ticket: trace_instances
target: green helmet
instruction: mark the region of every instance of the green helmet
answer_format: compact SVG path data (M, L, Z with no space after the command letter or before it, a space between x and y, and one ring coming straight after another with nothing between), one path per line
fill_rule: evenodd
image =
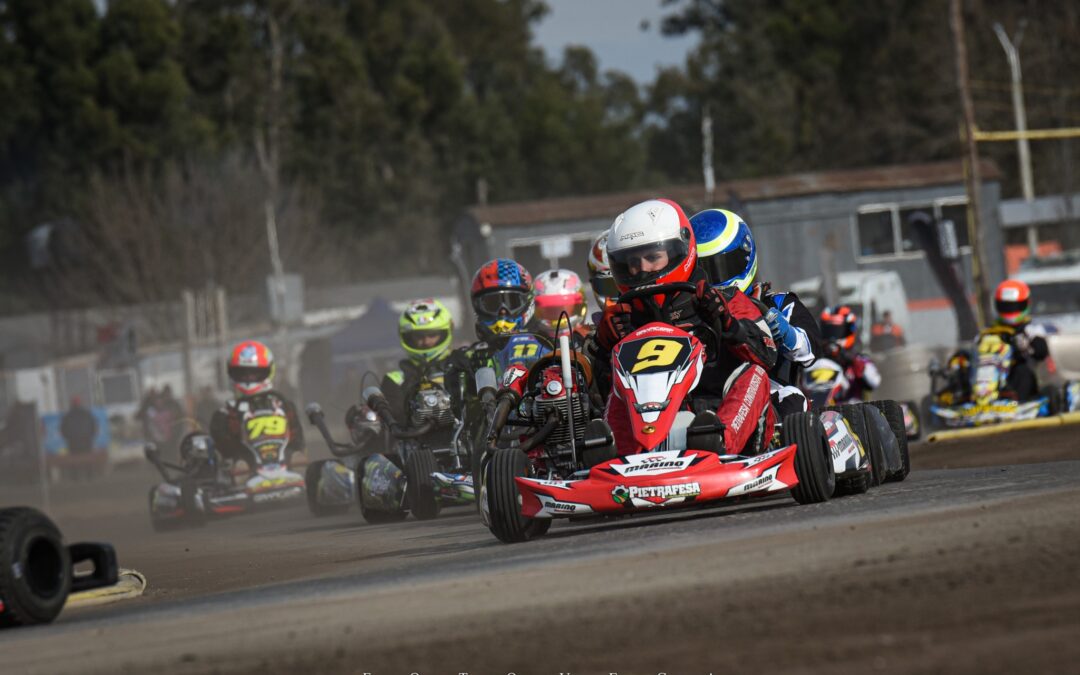
M424 299L410 302L400 317L398 331L402 346L413 362L420 364L437 360L447 354L452 343L453 321L449 311L442 303L433 299Z

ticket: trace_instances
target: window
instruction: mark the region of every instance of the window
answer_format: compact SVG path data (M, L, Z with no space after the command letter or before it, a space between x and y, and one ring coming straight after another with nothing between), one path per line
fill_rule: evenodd
M858 230L859 252L861 256L892 255L895 249L893 234L892 211L887 209L882 211L874 211L858 214Z
M962 251L970 246L967 225L966 200L962 197L950 197L923 204L874 204L860 208L855 219L857 258L883 257L920 256L923 250L923 243L908 224L910 216L919 211L925 211L937 221L952 220L955 228L958 244Z

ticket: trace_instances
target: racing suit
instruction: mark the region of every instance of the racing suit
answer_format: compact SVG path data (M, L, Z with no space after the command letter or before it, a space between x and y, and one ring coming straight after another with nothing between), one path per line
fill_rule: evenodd
M1045 338L1045 333L1041 327L1032 327L1029 323L1014 327L998 324L994 327L1001 330L1002 338L1014 347L1014 362L1007 378L1005 394L1013 396L1020 401L1032 400L1039 397L1039 387L1034 365L1048 358L1049 354L1048 344Z
M794 292L772 291L768 282L755 284L751 289L750 295L764 304L767 312L766 319L776 343L778 354L777 363L770 372L770 386L773 402L781 419L787 415L808 410L808 402L798 385L801 371L812 364L822 352L820 329L813 315Z
M871 358L865 354L856 351L844 349L835 343L830 343L826 350L826 356L836 361L844 370L850 385L847 396L847 400L863 400L865 393L873 390L880 386L882 378L880 372Z
M713 409L722 425L725 453L740 453L760 431L764 440L772 437L776 414L770 404L768 372L775 364L777 356L776 346L759 306L737 288L716 289L708 285L697 270L691 280L699 283L698 295L680 292L665 297L661 306L651 299L606 308L598 334L599 355L606 358L598 362L611 367L611 351L620 338L654 320L657 312L661 321L689 332L719 321L723 330L719 353L710 354L693 395L696 410ZM618 455L634 454L641 449L634 440L626 403L616 395L608 395L605 418L613 433Z
M244 437L248 432L245 425L246 421L254 412L262 410L272 410L286 418L287 449L288 457L297 452L303 452L305 445L302 427L294 404L276 391L272 390L254 395L228 401L213 414L210 423L210 433L217 449L224 459L235 461L242 460L251 463L253 454L245 444Z

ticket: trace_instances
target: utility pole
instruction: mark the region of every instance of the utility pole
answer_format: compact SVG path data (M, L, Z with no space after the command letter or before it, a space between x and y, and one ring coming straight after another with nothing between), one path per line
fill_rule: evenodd
M711 110L707 103L703 108L701 125L703 146L702 151L703 173L706 196L707 201L706 206L714 206L715 176L713 162L713 140Z
M1029 206L1034 200L1034 191L1030 151L1027 137L1023 135L1027 131L1026 120L1026 111L1023 97L1021 68L1018 51L1023 38L1026 20L1022 20L1014 38L1010 40L1001 24L996 22L993 28L1006 54L1011 73L1011 86L1016 129L1021 134L1017 139L1017 146L1023 196ZM1037 254L1038 238L1036 225L1029 225L1026 232L1030 256L1034 258Z
M990 314L990 296L986 271L980 212L981 198L981 181L978 152L974 133L976 129L970 85L963 19L959 0L950 0L950 24L953 34L959 93L963 112L963 135L965 146L965 181L968 205L969 236L972 246L972 270L977 299L977 315L981 325L986 325L986 319Z

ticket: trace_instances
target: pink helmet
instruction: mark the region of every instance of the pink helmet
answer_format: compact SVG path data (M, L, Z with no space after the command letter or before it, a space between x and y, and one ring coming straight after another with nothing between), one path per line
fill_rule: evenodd
M565 313L568 316L571 328L575 328L583 322L587 311L586 299L581 279L575 272L565 269L555 269L538 274L534 282L534 288L537 317L547 333L554 336L561 316Z

